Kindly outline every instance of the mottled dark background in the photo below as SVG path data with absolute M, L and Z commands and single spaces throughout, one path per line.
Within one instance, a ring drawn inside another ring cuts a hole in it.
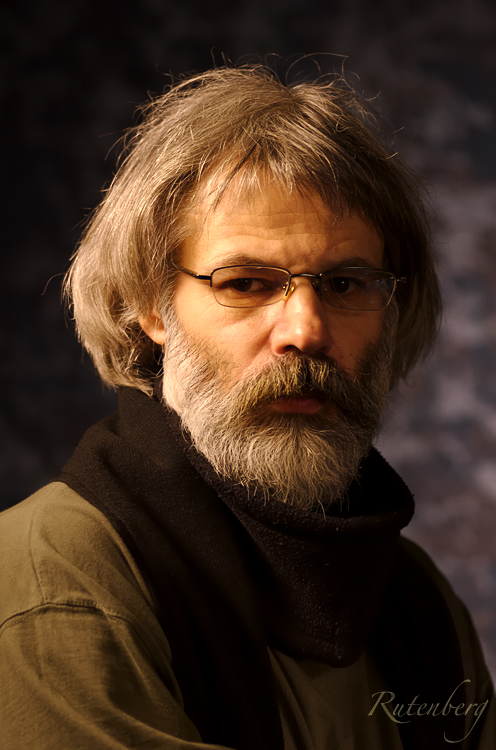
M 88 211 L 98 202 L 101 188 L 110 182 L 117 152 L 110 149 L 123 129 L 132 123 L 134 107 L 152 92 L 159 93 L 168 82 L 166 75 L 206 69 L 226 55 L 232 62 L 275 55 L 293 59 L 316 52 L 323 72 L 344 67 L 390 123 L 399 153 L 428 178 L 432 188 L 432 202 L 446 312 L 438 350 L 412 386 L 393 397 L 379 446 L 409 483 L 417 498 L 418 516 L 408 533 L 429 551 L 469 606 L 482 639 L 490 669 L 496 676 L 496 551 L 492 540 L 496 530 L 496 354 L 496 10 L 493 0 L 378 0 L 341 0 L 258 0 L 203 2 L 48 0 L 21 2 L 2 5 L 0 20 L 2 63 L 2 196 L 1 349 L 2 407 L 0 419 L 2 508 L 12 505 L 57 475 L 85 428 L 115 407 L 115 396 L 102 388 L 87 358 L 83 356 L 60 306 L 60 282 Z M 299 69 L 313 69 L 309 62 L 299 64 Z

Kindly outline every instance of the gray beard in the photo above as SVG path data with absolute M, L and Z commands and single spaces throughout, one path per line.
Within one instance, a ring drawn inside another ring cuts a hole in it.
M 163 317 L 168 337 L 164 352 L 163 401 L 177 413 L 194 446 L 209 462 L 219 475 L 247 487 L 251 495 L 267 500 L 271 498 L 302 509 L 314 509 L 346 500 L 346 490 L 358 475 L 360 463 L 370 449 L 373 440 L 379 431 L 390 381 L 392 356 L 396 329 L 395 308 L 386 308 L 383 330 L 377 345 L 369 346 L 352 379 L 330 358 L 290 354 L 271 363 L 261 371 L 248 374 L 233 386 L 226 387 L 226 377 L 230 370 L 229 360 L 220 353 L 207 352 L 207 343 L 191 341 L 181 328 L 172 308 Z M 327 402 L 319 413 L 312 415 L 271 411 L 269 403 L 279 397 L 294 398 L 313 386 L 327 395 Z

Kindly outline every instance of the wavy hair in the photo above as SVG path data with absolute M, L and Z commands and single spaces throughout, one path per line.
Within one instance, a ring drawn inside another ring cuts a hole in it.
M 258 65 L 218 68 L 184 79 L 142 107 L 140 123 L 126 134 L 120 165 L 110 188 L 89 221 L 65 279 L 64 292 L 72 308 L 79 339 L 90 354 L 103 381 L 112 386 L 127 385 L 151 393 L 150 374 L 157 365 L 157 350 L 137 322 L 156 306 L 163 310 L 172 300 L 176 273 L 172 261 L 189 231 L 188 217 L 195 200 L 200 200 L 206 183 L 215 186 L 214 208 L 228 187 L 242 191 L 255 190 L 263 173 L 291 190 L 316 192 L 334 211 L 360 211 L 382 234 L 385 244 L 385 268 L 409 281 L 397 288 L 398 328 L 392 375 L 392 387 L 409 373 L 416 363 L 429 354 L 436 336 L 441 305 L 430 234 L 424 204 L 424 184 L 386 148 L 382 124 L 364 100 L 339 76 L 321 77 L 315 81 L 284 84 L 271 69 Z

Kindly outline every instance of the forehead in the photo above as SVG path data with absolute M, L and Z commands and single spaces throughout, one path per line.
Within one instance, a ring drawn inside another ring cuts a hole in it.
M 254 184 L 245 185 L 240 179 L 236 179 L 225 189 L 218 190 L 216 183 L 206 183 L 198 194 L 190 216 L 197 235 L 209 231 L 222 231 L 223 224 L 227 227 L 245 223 L 258 225 L 262 228 L 281 230 L 288 225 L 294 224 L 303 216 L 314 220 L 328 227 L 332 226 L 338 218 L 349 213 L 345 206 L 342 210 L 338 207 L 331 209 L 314 190 L 302 188 L 289 188 L 279 182 L 263 176 Z
M 265 181 L 258 190 L 243 191 L 228 188 L 217 203 L 214 189 L 197 203 L 188 216 L 191 234 L 181 247 L 181 257 L 183 264 L 219 264 L 260 262 L 268 264 L 294 263 L 300 253 L 308 257 L 312 254 L 325 256 L 326 252 L 342 246 L 344 251 L 352 243 L 356 251 L 361 246 L 368 247 L 372 246 L 379 262 L 382 258 L 382 241 L 375 227 L 361 215 L 341 207 L 332 208 L 316 193 L 309 190 L 290 190 L 279 183 Z

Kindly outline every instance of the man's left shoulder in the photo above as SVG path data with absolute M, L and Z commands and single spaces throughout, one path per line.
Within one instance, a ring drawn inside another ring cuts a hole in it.
M 417 544 L 411 540 L 402 536 L 400 544 L 402 549 L 409 559 L 415 563 L 429 578 L 442 597 L 451 615 L 458 638 L 465 675 L 474 684 L 488 683 L 488 689 L 492 684 L 491 679 L 487 669 L 478 636 L 470 614 L 466 606 L 455 592 L 447 579 L 429 555 Z
M 416 543 L 407 537 L 400 536 L 400 547 L 410 561 L 412 562 L 425 573 L 444 598 L 451 611 L 456 613 L 467 612 L 466 607 L 455 592 L 447 579 L 427 552 Z

